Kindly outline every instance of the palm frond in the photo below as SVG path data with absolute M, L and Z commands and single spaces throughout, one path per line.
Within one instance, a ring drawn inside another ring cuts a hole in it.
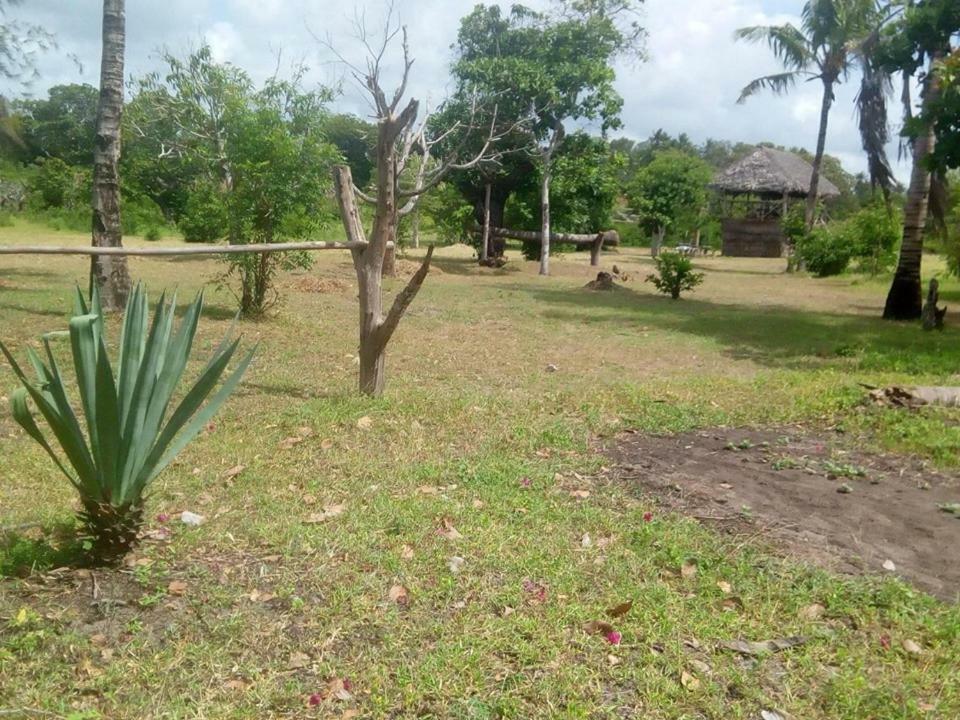
M 765 76 L 752 81 L 742 89 L 737 102 L 741 104 L 745 102 L 749 97 L 763 90 L 769 90 L 776 94 L 783 94 L 795 85 L 798 77 L 802 74 L 796 71 L 782 73 Z
M 755 26 L 740 28 L 735 33 L 735 39 L 744 40 L 755 43 L 766 43 L 787 70 L 799 70 L 808 68 L 815 59 L 812 49 L 808 40 L 799 29 L 789 23 L 778 26 Z
M 886 153 L 886 146 L 890 139 L 887 102 L 888 95 L 892 92 L 891 77 L 867 56 L 862 63 L 863 71 L 860 88 L 855 100 L 855 104 L 862 146 L 867 156 L 871 185 L 882 188 L 885 198 L 889 198 L 889 193 L 894 181 L 893 172 Z

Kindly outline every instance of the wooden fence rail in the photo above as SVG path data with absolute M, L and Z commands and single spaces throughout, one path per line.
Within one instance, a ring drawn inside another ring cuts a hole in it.
M 161 247 L 139 248 L 113 247 L 20 246 L 0 246 L 0 255 L 33 254 L 39 255 L 134 256 L 154 257 L 159 256 L 217 255 L 251 253 L 263 254 L 288 251 L 345 250 L 360 250 L 367 246 L 367 242 L 347 242 L 329 241 L 327 242 L 312 242 L 181 247 Z M 392 247 L 394 243 L 389 243 L 387 247 Z

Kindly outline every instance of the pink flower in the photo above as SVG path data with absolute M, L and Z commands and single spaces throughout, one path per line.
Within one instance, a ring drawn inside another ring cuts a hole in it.
M 622 636 L 620 632 L 614 630 L 607 633 L 605 637 L 609 643 L 616 646 L 621 643 Z
M 309 706 L 313 707 L 317 706 L 321 704 L 323 700 L 323 696 L 319 693 L 314 693 L 309 696 L 308 703 Z
M 653 518 L 653 513 L 649 511 L 648 511 L 643 514 L 643 521 L 646 522 L 651 522 Z
M 170 517 L 167 513 L 159 513 L 156 517 L 156 521 L 160 523 L 165 523 L 169 521 Z
M 527 488 L 531 487 L 532 483 L 531 479 L 529 477 L 525 477 L 521 479 L 520 483 L 521 487 Z
M 343 678 L 342 682 L 343 684 L 343 688 L 348 692 L 352 691 L 353 687 L 352 682 L 347 678 Z
M 891 639 L 889 635 L 883 634 L 885 635 L 881 635 L 879 640 L 881 645 L 885 650 L 889 650 L 891 646 Z

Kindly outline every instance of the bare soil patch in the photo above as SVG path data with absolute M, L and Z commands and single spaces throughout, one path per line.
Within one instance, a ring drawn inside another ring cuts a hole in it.
M 686 514 L 727 532 L 771 540 L 785 554 L 843 573 L 894 573 L 942 599 L 955 600 L 960 592 L 960 559 L 955 552 L 960 543 L 960 518 L 941 510 L 938 505 L 960 502 L 960 474 L 937 471 L 912 458 L 859 451 L 843 435 L 814 436 L 796 428 L 766 429 L 734 429 L 725 428 L 666 436 L 625 433 L 608 453 L 615 459 L 618 476 L 672 511 Z

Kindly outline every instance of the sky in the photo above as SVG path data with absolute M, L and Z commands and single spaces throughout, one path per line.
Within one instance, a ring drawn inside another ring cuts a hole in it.
M 768 48 L 733 41 L 734 30 L 745 25 L 797 22 L 802 0 L 646 0 L 641 21 L 648 33 L 646 62 L 617 63 L 617 87 L 624 99 L 620 134 L 640 141 L 661 128 L 673 135 L 686 132 L 697 144 L 708 138 L 754 143 L 762 141 L 814 149 L 823 86 L 817 82 L 802 83 L 785 96 L 759 95 L 737 105 L 740 88 L 755 77 L 781 70 Z M 382 27 L 386 0 L 128 0 L 127 5 L 127 77 L 135 77 L 159 69 L 158 51 L 165 47 L 180 54 L 207 41 L 217 60 L 235 63 L 259 81 L 274 73 L 279 59 L 281 70 L 301 61 L 311 68 L 309 80 L 328 85 L 342 83 L 343 92 L 335 102 L 336 109 L 366 115 L 369 111 L 362 93 L 345 73 L 344 66 L 320 40 L 329 40 L 344 58 L 361 65 L 364 55 L 355 32 L 356 18 L 363 17 L 370 28 Z M 73 82 L 98 83 L 101 0 L 28 0 L 10 15 L 42 26 L 55 35 L 59 47 L 40 58 L 40 78 L 25 92 L 40 97 L 50 85 Z M 400 21 L 407 25 L 415 63 L 409 93 L 435 107 L 448 95 L 452 49 L 460 19 L 474 7 L 474 0 L 395 0 Z M 854 111 L 857 77 L 838 88 L 827 137 L 827 152 L 837 156 L 850 172 L 866 171 L 866 164 L 859 142 Z M 529 7 L 546 8 L 549 0 L 526 0 Z M 389 70 L 397 71 L 400 59 L 398 44 Z M 899 179 L 906 179 L 910 170 L 902 165 L 895 167 Z M 890 148 L 891 161 L 897 158 L 895 141 Z M 24 90 L 1 88 L 9 96 Z

